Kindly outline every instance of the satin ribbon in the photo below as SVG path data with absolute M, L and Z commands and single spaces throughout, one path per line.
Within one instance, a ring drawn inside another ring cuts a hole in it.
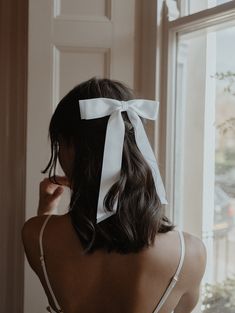
M 126 101 L 122 101 L 106 98 L 92 98 L 94 99 L 79 100 L 81 119 L 92 119 L 101 118 L 110 115 L 107 126 L 104 150 L 102 168 L 101 179 L 97 210 L 97 224 L 112 215 L 116 213 L 117 207 L 117 201 L 115 202 L 112 213 L 107 211 L 104 206 L 104 199 L 111 186 L 119 180 L 121 168 L 124 138 L 125 134 L 125 125 L 122 117 L 121 112 L 126 111 L 134 129 L 136 142 L 138 147 L 151 169 L 155 185 L 156 190 L 162 204 L 167 204 L 164 186 L 160 174 L 156 159 L 149 142 L 142 123 L 140 116 L 146 119 L 155 120 L 157 117 L 159 103 L 155 101 L 138 99 Z

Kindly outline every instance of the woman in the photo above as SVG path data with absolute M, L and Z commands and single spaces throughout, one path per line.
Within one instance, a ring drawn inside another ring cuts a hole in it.
M 121 83 L 112 80 L 92 78 L 71 90 L 59 103 L 51 119 L 49 131 L 51 142 L 51 159 L 43 173 L 49 172 L 49 177 L 40 182 L 40 198 L 37 217 L 32 218 L 25 223 L 22 232 L 23 243 L 29 264 L 38 276 L 46 293 L 50 305 L 47 309 L 52 312 L 77 313 L 157 313 L 187 313 L 192 311 L 198 300 L 200 283 L 205 269 L 206 255 L 203 243 L 192 235 L 175 230 L 171 222 L 164 216 L 162 205 L 166 203 L 165 192 L 154 156 L 146 137 L 140 117 L 155 119 L 157 111 L 157 102 L 143 100 L 134 100 L 131 91 Z M 71 188 L 71 197 L 68 213 L 60 216 L 52 214 L 63 192 L 63 185 Z M 58 158 L 66 177 L 55 176 L 55 170 Z

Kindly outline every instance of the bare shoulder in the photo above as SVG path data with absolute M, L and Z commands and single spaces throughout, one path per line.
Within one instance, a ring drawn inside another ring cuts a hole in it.
M 25 249 L 26 255 L 28 251 L 32 251 L 32 249 L 36 246 L 38 247 L 39 238 L 40 232 L 44 223 L 48 216 L 49 215 L 43 215 L 39 216 L 36 216 L 29 219 L 25 222 L 21 230 L 22 240 Z M 52 214 L 54 215 L 50 215 L 50 222 L 49 220 L 50 227 L 46 228 L 45 232 L 48 232 L 48 228 L 51 228 L 51 226 L 55 227 L 56 227 L 59 221 L 63 221 L 65 215 L 56 215 Z
M 153 268 L 157 263 L 161 267 L 170 275 L 174 272 L 177 267 L 179 263 L 181 251 L 181 247 L 180 243 L 179 232 L 175 230 L 166 233 L 162 233 L 157 235 L 155 241 L 154 249 L 152 249 L 148 255 L 150 255 L 150 262 L 153 262 Z M 202 278 L 205 269 L 206 259 L 206 250 L 204 245 L 202 241 L 198 238 L 188 233 L 184 232 L 183 231 L 183 235 L 185 244 L 185 256 L 182 271 L 181 278 L 183 289 L 189 281 L 195 277 Z
M 39 243 L 39 234 L 44 222 L 48 216 L 49 215 L 43 215 L 41 216 L 36 216 L 29 219 L 25 222 L 22 228 L 21 233 L 22 237 L 22 241 L 27 259 L 31 267 L 32 267 L 35 271 L 39 263 L 40 258 Z
M 206 250 L 205 246 L 202 241 L 198 238 L 188 233 L 184 233 L 185 245 L 185 256 L 183 268 L 181 275 L 181 280 L 180 278 L 182 289 L 182 295 L 174 311 L 176 313 L 180 313 L 184 312 L 187 313 L 191 312 L 196 305 L 198 301 L 199 297 L 200 284 L 204 274 L 206 265 Z
M 35 236 L 39 234 L 41 228 L 47 216 L 48 215 L 45 215 L 41 216 L 36 216 L 29 219 L 24 223 L 21 233 L 22 235 L 22 240 L 24 244 L 28 243 L 33 240 L 34 240 Z
M 186 250 L 185 255 L 185 272 L 187 273 L 187 277 L 190 284 L 193 280 L 196 285 L 199 285 L 204 274 L 206 265 L 206 249 L 204 244 L 202 240 L 195 236 L 188 233 L 184 233 L 185 245 Z
M 189 258 L 193 259 L 197 259 L 197 261 L 200 261 L 205 262 L 206 260 L 206 249 L 204 244 L 202 240 L 195 236 L 186 232 L 183 232 L 184 236 L 186 248 L 188 255 Z

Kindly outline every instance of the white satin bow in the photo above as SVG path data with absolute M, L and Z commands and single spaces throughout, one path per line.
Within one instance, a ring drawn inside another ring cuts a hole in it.
M 110 115 L 107 126 L 102 168 L 101 180 L 99 194 L 97 212 L 97 224 L 112 215 L 116 213 L 117 207 L 117 200 L 111 213 L 105 210 L 104 203 L 105 196 L 113 184 L 117 182 L 120 176 L 125 129 L 125 125 L 122 117 L 121 112 L 126 111 L 135 132 L 135 137 L 137 145 L 151 169 L 157 193 L 162 204 L 167 204 L 164 187 L 162 181 L 156 160 L 143 126 L 140 116 L 147 119 L 155 120 L 157 116 L 159 105 L 159 103 L 155 101 L 138 99 L 126 101 L 119 101 L 114 99 L 104 98 L 92 98 L 94 99 L 80 100 L 79 99 L 81 119 L 92 119 L 99 118 Z

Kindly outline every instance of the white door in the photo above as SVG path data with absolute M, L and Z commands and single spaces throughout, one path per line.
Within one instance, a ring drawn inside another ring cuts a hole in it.
M 40 172 L 45 166 L 48 160 L 50 147 L 47 139 L 49 120 L 59 100 L 66 93 L 77 84 L 93 76 L 108 77 L 123 81 L 133 88 L 134 80 L 134 54 L 135 0 L 45 0 L 29 0 L 29 55 L 28 98 L 27 147 L 27 176 L 26 199 L 26 219 L 36 215 L 38 199 L 38 185 L 43 176 Z M 25 286 L 24 313 L 45 313 L 47 301 L 38 279 L 25 261 Z M 67 205 L 66 198 L 62 204 Z

